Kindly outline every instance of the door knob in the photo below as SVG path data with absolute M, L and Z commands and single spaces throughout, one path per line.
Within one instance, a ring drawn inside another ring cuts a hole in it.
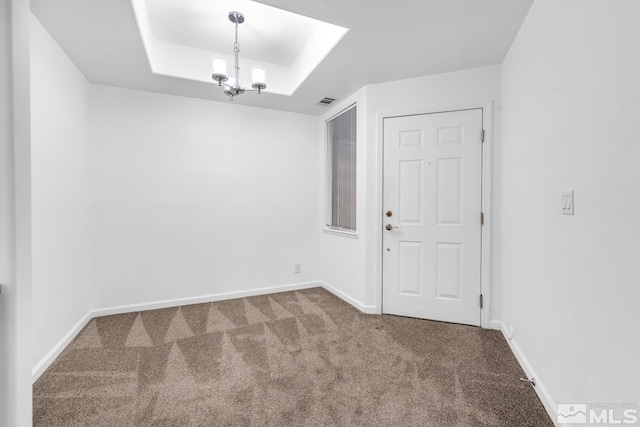
M 386 230 L 390 231 L 395 228 L 400 228 L 396 226 L 392 226 L 391 224 L 388 224 L 385 226 Z

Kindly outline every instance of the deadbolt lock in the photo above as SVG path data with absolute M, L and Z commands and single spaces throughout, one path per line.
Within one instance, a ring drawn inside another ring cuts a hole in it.
M 393 214 L 391 210 L 390 210 L 386 212 L 386 216 L 389 217 L 391 217 Z

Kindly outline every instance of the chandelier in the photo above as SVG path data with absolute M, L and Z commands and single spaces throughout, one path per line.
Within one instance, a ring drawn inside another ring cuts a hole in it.
M 243 94 L 245 92 L 253 92 L 257 91 L 259 95 L 262 90 L 266 88 L 266 68 L 259 66 L 253 66 L 251 69 L 251 87 L 254 89 L 245 89 L 240 85 L 239 76 L 239 52 L 240 52 L 238 40 L 238 25 L 244 22 L 245 18 L 243 13 L 231 11 L 228 16 L 230 21 L 235 24 L 235 36 L 234 51 L 235 57 L 234 76 L 228 76 L 227 71 L 227 60 L 223 57 L 217 56 L 212 58 L 212 66 L 213 70 L 212 79 L 218 82 L 218 85 L 223 88 L 225 94 L 233 100 L 235 96 Z

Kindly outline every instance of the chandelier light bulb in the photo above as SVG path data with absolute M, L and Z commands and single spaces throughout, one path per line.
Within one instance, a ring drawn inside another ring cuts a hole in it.
M 252 86 L 259 84 L 266 84 L 266 70 L 264 67 L 260 66 L 253 66 L 251 70 L 252 80 Z
M 261 66 L 253 66 L 251 69 L 252 88 L 257 90 L 260 95 L 262 89 L 266 88 L 266 69 Z
M 227 60 L 223 57 L 217 56 L 212 58 L 213 77 L 215 81 L 217 76 L 224 77 L 224 82 L 227 78 Z

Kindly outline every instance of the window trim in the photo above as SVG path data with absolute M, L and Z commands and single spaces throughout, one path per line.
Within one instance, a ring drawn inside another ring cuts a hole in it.
M 352 109 L 357 108 L 357 102 L 353 102 L 325 120 L 324 130 L 325 136 L 325 209 L 323 229 L 324 233 L 356 239 L 358 238 L 358 224 L 357 217 L 358 213 L 357 202 L 357 176 L 358 126 L 357 109 L 356 112 L 356 136 L 355 140 L 356 148 L 356 195 L 354 203 L 355 210 L 356 224 L 355 229 L 349 229 L 331 225 L 332 219 L 332 204 L 333 200 L 332 187 L 332 171 L 333 165 L 331 159 L 331 142 L 329 132 L 329 122 L 341 115 Z
M 334 235 L 346 237 L 354 239 L 358 239 L 358 233 L 355 231 L 350 230 L 346 229 L 333 227 L 329 226 L 325 226 L 322 230 L 324 233 Z

